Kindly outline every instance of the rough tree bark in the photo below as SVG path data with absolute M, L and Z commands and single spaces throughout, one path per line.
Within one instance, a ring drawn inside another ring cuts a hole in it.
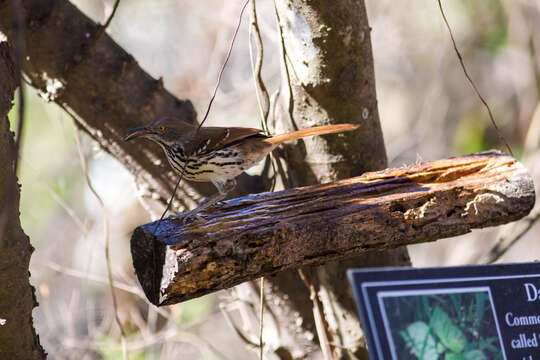
M 8 195 L 6 191 L 13 192 L 10 197 L 13 201 L 9 208 L 7 224 L 0 247 L 0 359 L 45 359 L 45 353 L 39 342 L 39 338 L 33 327 L 32 310 L 37 304 L 34 294 L 34 290 L 29 281 L 29 261 L 33 250 L 28 237 L 23 231 L 19 219 L 19 189 L 14 171 L 15 145 L 7 116 L 8 112 L 12 106 L 13 94 L 17 85 L 15 66 L 9 55 L 9 48 L 7 42 L 0 42 L 0 170 L 0 209 L 4 208 Z M 10 190 L 6 187 L 14 185 Z
M 339 0 L 333 1 L 276 0 L 276 7 L 282 38 L 282 85 L 274 109 L 276 124 L 280 131 L 331 123 L 352 122 L 361 124 L 360 130 L 337 137 L 319 137 L 308 139 L 287 147 L 283 154 L 288 164 L 289 185 L 297 186 L 335 180 L 358 175 L 366 171 L 378 170 L 387 167 L 386 154 L 378 115 L 370 32 L 364 1 Z M 405 247 L 393 250 L 369 253 L 350 260 L 331 263 L 321 267 L 304 269 L 304 273 L 310 274 L 322 306 L 329 340 L 334 358 L 368 358 L 352 295 L 346 277 L 346 269 L 352 267 L 409 265 L 410 261 Z M 296 274 L 284 272 L 269 280 L 274 288 L 302 287 L 302 281 Z M 306 309 L 295 308 L 306 317 L 299 323 L 306 329 L 313 328 L 313 318 L 306 314 Z M 296 305 L 283 291 L 278 304 L 288 303 L 294 310 Z M 282 305 L 273 309 L 279 314 Z M 284 313 L 283 321 L 291 315 Z M 306 289 L 304 296 L 310 296 Z

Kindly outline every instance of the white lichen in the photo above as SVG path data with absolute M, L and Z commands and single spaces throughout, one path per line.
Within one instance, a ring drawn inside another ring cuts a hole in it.
M 40 92 L 40 96 L 47 101 L 54 101 L 58 96 L 61 90 L 64 86 L 62 82 L 58 79 L 49 77 L 47 73 L 43 72 L 40 77 L 45 81 L 45 91 Z

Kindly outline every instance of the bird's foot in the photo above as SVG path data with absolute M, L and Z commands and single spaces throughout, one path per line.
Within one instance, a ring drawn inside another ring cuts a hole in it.
M 201 216 L 199 214 L 201 211 L 209 208 L 214 206 L 220 202 L 224 198 L 224 194 L 220 193 L 208 199 L 203 200 L 198 207 L 188 212 L 186 212 L 181 215 L 183 218 L 182 222 L 184 226 L 198 222 L 206 222 L 206 220 Z
M 183 217 L 182 222 L 183 226 L 186 226 L 193 223 L 198 222 L 205 222 L 206 220 L 200 215 L 198 213 L 197 208 L 193 210 L 185 213 L 181 216 Z

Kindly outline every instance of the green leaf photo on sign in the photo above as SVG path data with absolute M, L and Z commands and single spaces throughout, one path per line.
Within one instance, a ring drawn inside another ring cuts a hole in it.
M 503 355 L 488 290 L 480 290 L 441 294 L 417 294 L 393 296 L 383 297 L 383 304 L 388 321 L 389 332 L 393 340 L 395 359 L 404 360 L 503 360 Z
M 449 353 L 445 355 L 444 360 L 464 360 L 463 355 L 461 354 Z
M 425 322 L 419 321 L 411 324 L 404 330 L 399 332 L 399 333 L 407 345 L 413 355 L 414 354 L 418 359 L 429 360 L 435 360 L 439 359 L 439 354 L 434 336 L 430 332 L 430 328 Z
M 449 353 L 445 355 L 444 360 L 488 360 L 488 359 L 481 350 L 472 350 L 464 353 Z
M 467 342 L 467 339 L 465 335 L 458 326 L 456 326 L 447 314 L 438 304 L 433 311 L 430 323 L 434 332 L 445 346 L 455 353 L 459 353 L 463 351 Z
M 488 359 L 481 350 L 472 350 L 467 352 L 464 355 L 464 360 L 486 360 Z

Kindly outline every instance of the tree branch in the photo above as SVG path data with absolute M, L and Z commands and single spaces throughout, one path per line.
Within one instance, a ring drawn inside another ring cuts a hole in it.
M 135 59 L 118 45 L 108 34 L 102 32 L 103 27 L 91 20 L 67 0 L 24 0 L 25 24 L 24 39 L 27 59 L 23 64 L 23 69 L 33 85 L 43 93 L 44 97 L 59 104 L 73 115 L 78 125 L 100 144 L 102 148 L 116 157 L 136 176 L 143 195 L 157 194 L 162 203 L 166 203 L 175 185 L 176 180 L 160 148 L 144 142 L 136 143 L 127 143 L 122 140 L 126 130 L 165 116 L 174 116 L 190 123 L 196 122 L 196 113 L 190 101 L 176 98 L 164 88 L 161 79 L 154 79 L 140 67 Z M 186 183 L 176 197 L 178 203 L 175 207 L 182 210 L 198 204 L 200 193 L 208 194 L 214 191 L 211 184 Z M 0 30 L 7 35 L 11 44 L 14 40 L 12 1 L 0 2 Z M 238 188 L 263 190 L 261 183 L 244 174 L 239 180 L 241 184 Z
M 516 220 L 528 214 L 534 204 L 534 188 L 532 180 L 526 169 L 514 159 L 500 152 L 494 151 L 370 173 L 361 176 L 327 184 L 254 195 L 231 200 L 207 213 L 205 224 L 183 228 L 181 218 L 169 218 L 164 220 L 156 237 L 151 236 L 154 222 L 138 227 L 132 236 L 131 247 L 136 272 L 143 289 L 151 302 L 157 305 L 169 305 L 287 269 L 351 257 L 372 250 L 381 250 L 463 234 L 474 228 L 498 225 Z M 150 257 L 153 250 L 158 258 Z

